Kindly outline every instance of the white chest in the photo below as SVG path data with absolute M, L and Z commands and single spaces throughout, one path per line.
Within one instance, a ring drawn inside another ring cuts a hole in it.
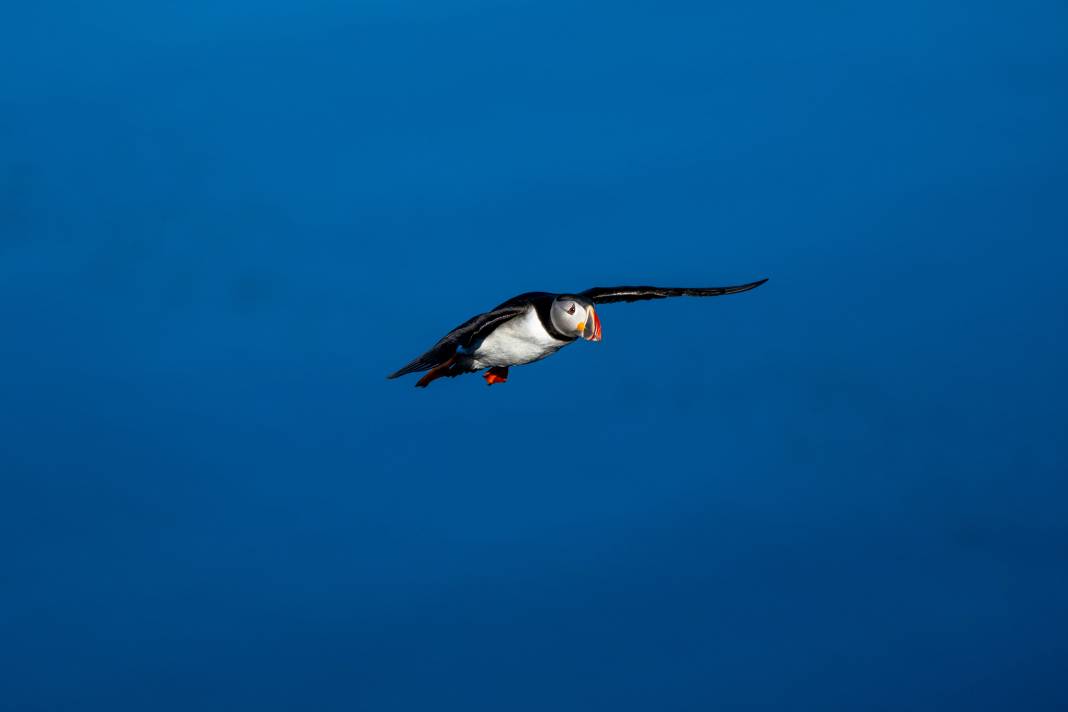
M 571 342 L 558 340 L 549 335 L 540 321 L 534 308 L 530 307 L 525 314 L 515 318 L 497 328 L 480 343 L 473 345 L 471 352 L 475 368 L 500 367 L 526 364 L 546 357 Z

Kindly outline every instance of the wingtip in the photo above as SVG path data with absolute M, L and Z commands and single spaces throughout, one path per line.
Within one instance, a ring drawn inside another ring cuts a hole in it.
M 769 278 L 763 278 L 758 280 L 738 286 L 730 290 L 728 293 L 735 293 L 749 291 L 758 288 L 767 282 Z

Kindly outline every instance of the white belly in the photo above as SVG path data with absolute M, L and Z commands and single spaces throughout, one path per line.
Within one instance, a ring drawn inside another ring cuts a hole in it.
M 534 308 L 530 307 L 526 313 L 507 322 L 496 329 L 480 343 L 474 344 L 470 352 L 474 368 L 503 367 L 526 364 L 539 360 L 555 352 L 570 342 L 558 340 L 549 335 L 541 323 Z

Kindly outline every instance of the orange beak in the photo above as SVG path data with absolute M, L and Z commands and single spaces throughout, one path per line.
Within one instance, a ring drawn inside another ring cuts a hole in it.
M 595 342 L 600 341 L 602 337 L 601 325 L 595 310 L 591 307 L 589 311 L 588 317 L 583 330 L 583 338 L 589 341 Z

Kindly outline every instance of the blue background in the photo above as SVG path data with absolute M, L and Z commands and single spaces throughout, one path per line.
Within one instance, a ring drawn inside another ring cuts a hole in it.
M 0 710 L 350 710 L 1065 709 L 1068 705 L 1068 490 L 1067 469 L 1068 6 L 1061 2 L 736 3 L 261 2 L 13 3 L 0 16 Z M 490 389 L 472 375 L 423 390 L 384 378 L 461 321 L 519 292 L 617 284 L 714 285 L 772 278 L 744 296 L 604 306 L 602 344 L 578 344 Z

